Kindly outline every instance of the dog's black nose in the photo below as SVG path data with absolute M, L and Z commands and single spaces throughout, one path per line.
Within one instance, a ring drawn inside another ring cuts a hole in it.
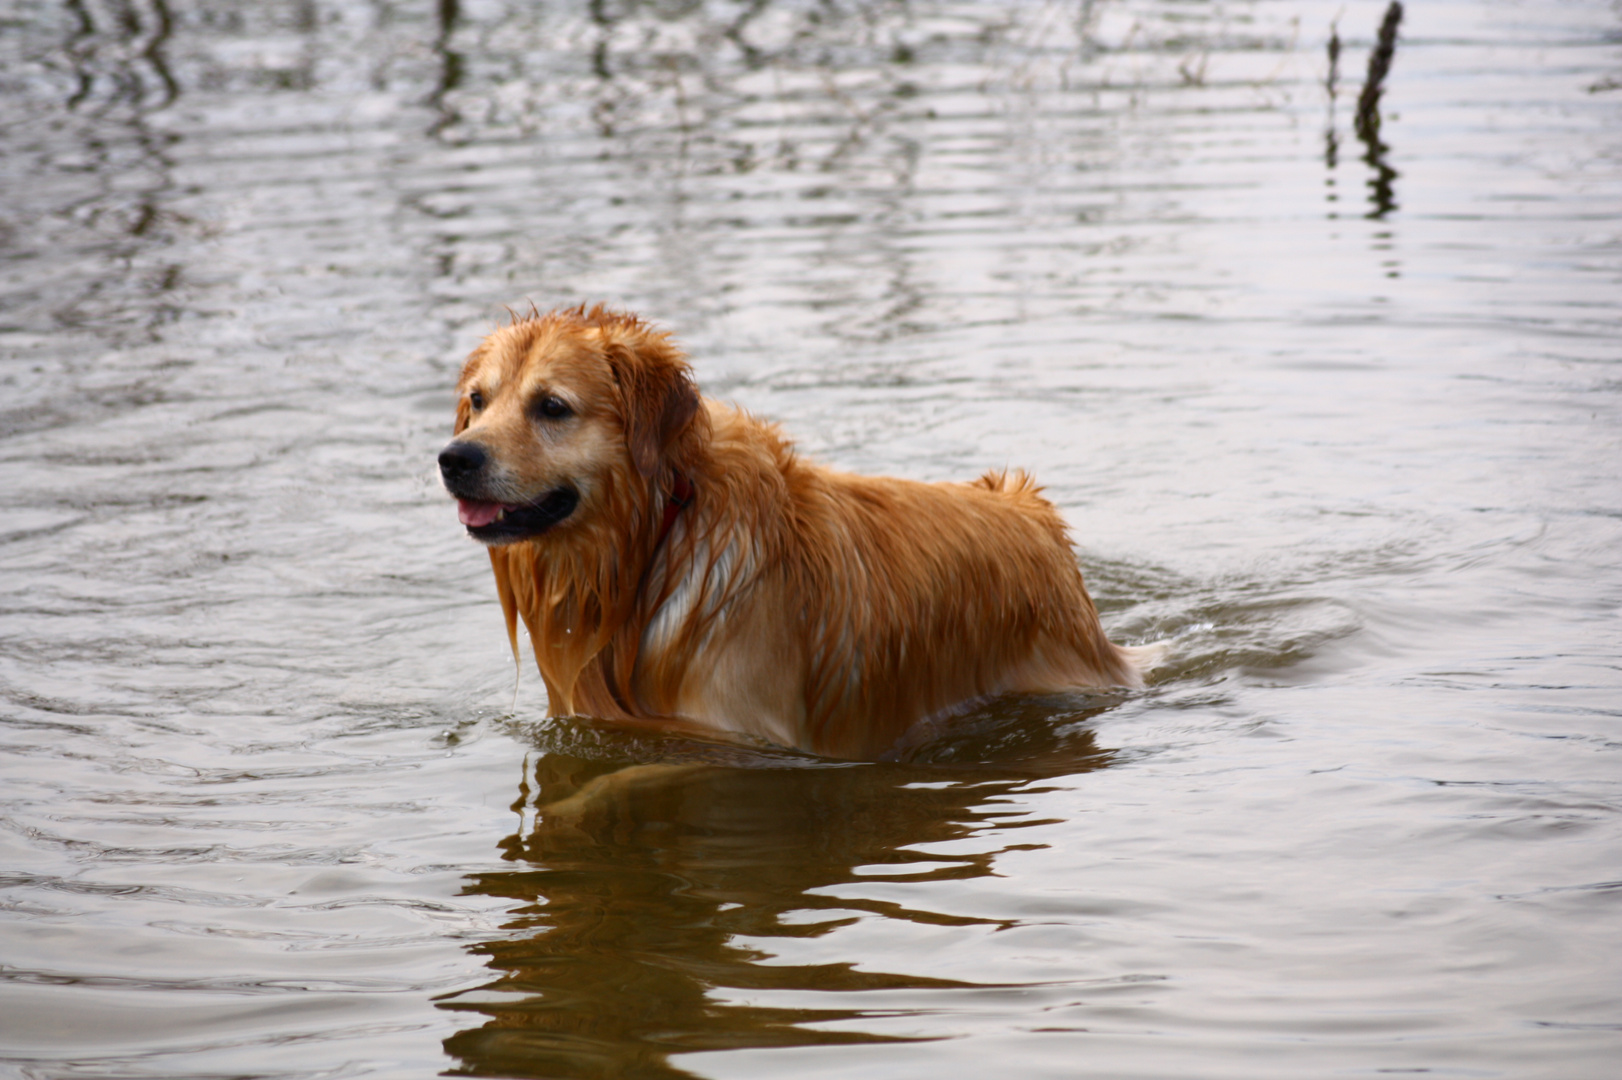
M 475 443 L 458 441 L 453 441 L 442 450 L 437 458 L 443 479 L 448 483 L 466 479 L 481 469 L 487 461 L 487 456 L 482 447 Z

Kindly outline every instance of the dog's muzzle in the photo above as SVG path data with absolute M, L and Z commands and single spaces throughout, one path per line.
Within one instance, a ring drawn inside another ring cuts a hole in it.
M 561 486 L 532 501 L 513 503 L 488 498 L 484 483 L 489 457 L 484 448 L 476 443 L 458 440 L 447 445 L 437 458 L 445 488 L 458 500 L 459 519 L 470 535 L 484 543 L 498 545 L 539 536 L 570 516 L 579 504 L 579 493 L 573 487 Z

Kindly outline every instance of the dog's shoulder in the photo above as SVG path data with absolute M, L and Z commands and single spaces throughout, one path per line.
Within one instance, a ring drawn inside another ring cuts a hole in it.
M 775 458 L 784 454 L 793 454 L 793 446 L 777 424 L 759 417 L 736 405 L 706 396 L 701 401 L 704 416 L 707 421 L 711 448 L 739 452 L 754 452 Z

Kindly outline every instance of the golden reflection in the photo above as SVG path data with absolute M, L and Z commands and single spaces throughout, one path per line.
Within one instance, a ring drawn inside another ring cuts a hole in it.
M 512 869 L 470 877 L 465 891 L 513 901 L 507 938 L 473 946 L 497 976 L 483 987 L 442 1000 L 440 1006 L 486 1018 L 445 1041 L 457 1064 L 447 1075 L 522 1077 L 679 1077 L 689 1075 L 669 1059 L 685 1051 L 904 1041 L 860 1029 L 862 991 L 959 989 L 976 985 L 872 968 L 857 958 L 830 953 L 815 963 L 783 963 L 761 942 L 816 939 L 866 917 L 948 926 L 997 923 L 828 889 L 851 882 L 936 882 L 989 875 L 996 855 L 1021 845 L 1019 827 L 1035 823 L 1010 811 L 1005 797 L 1046 775 L 1099 768 L 1110 760 L 1081 722 L 1102 706 L 1053 714 L 1053 702 L 1036 699 L 954 727 L 952 736 L 916 749 L 909 763 L 842 764 L 766 751 L 649 740 L 574 721 L 546 725 L 521 783 L 520 828 L 499 845 Z M 777 991 L 825 992 L 827 1007 L 776 1007 L 738 1001 Z M 990 750 L 1015 764 L 979 767 L 918 764 L 919 760 L 963 759 Z M 976 837 L 984 841 L 944 853 L 919 847 Z

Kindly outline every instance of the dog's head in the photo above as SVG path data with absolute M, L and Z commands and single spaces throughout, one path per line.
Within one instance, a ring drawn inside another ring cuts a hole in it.
M 520 320 L 490 335 L 469 357 L 459 379 L 455 437 L 437 458 L 445 488 L 458 499 L 460 519 L 472 536 L 492 546 L 527 539 L 587 519 L 656 474 L 662 455 L 690 424 L 700 403 L 687 363 L 668 336 L 631 316 L 598 308 L 577 308 Z

